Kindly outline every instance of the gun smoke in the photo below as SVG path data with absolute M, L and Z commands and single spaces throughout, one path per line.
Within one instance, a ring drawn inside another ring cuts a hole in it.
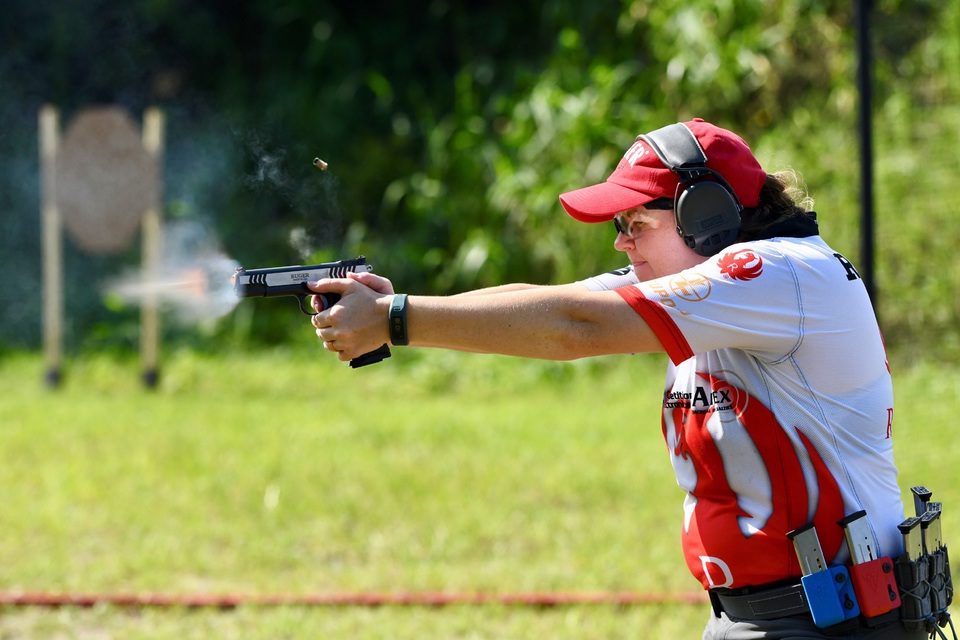
M 230 280 L 239 263 L 224 252 L 212 231 L 199 221 L 177 221 L 164 228 L 160 265 L 155 273 L 148 272 L 144 266 L 129 270 L 105 283 L 102 293 L 125 305 L 157 304 L 161 310 L 171 313 L 174 319 L 184 324 L 198 324 L 215 320 L 229 314 L 238 302 Z M 311 181 L 292 175 L 283 168 L 288 155 L 284 149 L 273 148 L 263 135 L 253 132 L 243 136 L 242 144 L 254 162 L 253 171 L 241 177 L 245 186 L 255 192 L 266 190 L 276 194 L 304 217 L 315 219 L 313 225 L 294 226 L 289 233 L 289 244 L 305 260 L 315 251 L 316 216 L 308 213 L 320 202 L 329 201 L 332 180 L 313 176 Z M 319 168 L 325 168 L 326 163 L 318 158 L 312 163 Z
M 293 223 L 289 236 L 290 246 L 296 250 L 302 260 L 310 261 L 317 250 L 327 239 L 337 237 L 342 231 L 344 216 L 338 205 L 339 180 L 331 172 L 327 161 L 309 154 L 306 145 L 298 144 L 290 151 L 278 144 L 267 130 L 249 129 L 241 131 L 233 129 L 234 140 L 248 158 L 249 168 L 240 178 L 242 185 L 258 198 L 272 198 L 286 206 L 288 219 Z M 315 169 L 308 168 L 311 163 Z
M 107 282 L 104 288 L 105 294 L 116 298 L 127 304 L 141 305 L 155 303 L 163 310 L 172 312 L 176 320 L 189 324 L 215 320 L 231 312 L 238 302 L 229 280 L 239 264 L 224 253 L 212 233 L 198 222 L 177 222 L 166 228 L 160 265 L 156 273 L 150 273 L 144 268 Z

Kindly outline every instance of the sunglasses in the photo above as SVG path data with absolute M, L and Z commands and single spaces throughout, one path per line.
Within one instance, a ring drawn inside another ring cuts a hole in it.
M 672 210 L 674 207 L 674 202 L 672 198 L 661 197 L 642 206 L 648 210 Z M 619 215 L 614 217 L 613 222 L 618 233 L 623 235 L 628 238 L 632 238 L 636 235 L 630 232 L 630 223 L 623 221 Z

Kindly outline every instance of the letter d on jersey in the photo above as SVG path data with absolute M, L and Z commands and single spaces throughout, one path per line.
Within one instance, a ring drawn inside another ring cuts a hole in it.
M 726 562 L 719 558 L 710 556 L 699 556 L 703 567 L 704 572 L 710 583 L 710 588 L 724 587 L 728 587 L 733 584 L 733 577 L 730 569 Z M 714 572 L 711 571 L 710 566 L 711 564 L 719 569 L 723 576 L 724 582 L 719 584 L 714 581 Z

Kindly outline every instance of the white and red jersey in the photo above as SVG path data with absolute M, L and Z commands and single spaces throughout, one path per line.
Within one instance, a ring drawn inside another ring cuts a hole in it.
M 875 540 L 875 558 L 903 552 L 897 527 L 904 513 L 892 452 L 893 391 L 885 350 L 869 297 L 853 265 L 816 236 L 804 238 L 780 238 L 736 244 L 698 266 L 670 276 L 640 283 L 629 269 L 582 281 L 590 289 L 615 289 L 655 331 L 670 359 L 663 400 L 662 429 L 680 487 L 686 491 L 682 536 L 686 563 L 705 588 L 753 586 L 802 575 L 797 557 L 787 532 L 814 522 L 827 562 L 845 562 L 849 557 L 838 520 L 865 509 Z

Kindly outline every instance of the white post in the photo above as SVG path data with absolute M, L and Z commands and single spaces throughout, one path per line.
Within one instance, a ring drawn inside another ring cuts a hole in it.
M 62 225 L 61 214 L 57 205 L 56 178 L 56 162 L 59 143 L 59 112 L 54 106 L 46 105 L 41 108 L 39 115 L 39 134 L 41 181 L 41 243 L 43 282 L 42 290 L 43 338 L 46 367 L 46 384 L 51 387 L 59 386 L 62 376 L 63 317 L 64 313 Z
M 162 188 L 163 184 L 162 175 L 164 120 L 163 113 L 157 108 L 150 108 L 144 114 L 142 135 L 144 147 L 155 163 L 157 186 L 154 192 L 157 194 L 156 200 L 150 202 L 142 220 L 142 267 L 145 280 L 152 283 L 158 281 L 159 276 L 162 247 L 162 233 L 161 204 L 163 200 Z M 159 303 L 157 294 L 154 288 L 148 286 L 141 309 L 141 353 L 144 384 L 152 389 L 157 385 L 159 377 L 158 367 L 160 334 Z

